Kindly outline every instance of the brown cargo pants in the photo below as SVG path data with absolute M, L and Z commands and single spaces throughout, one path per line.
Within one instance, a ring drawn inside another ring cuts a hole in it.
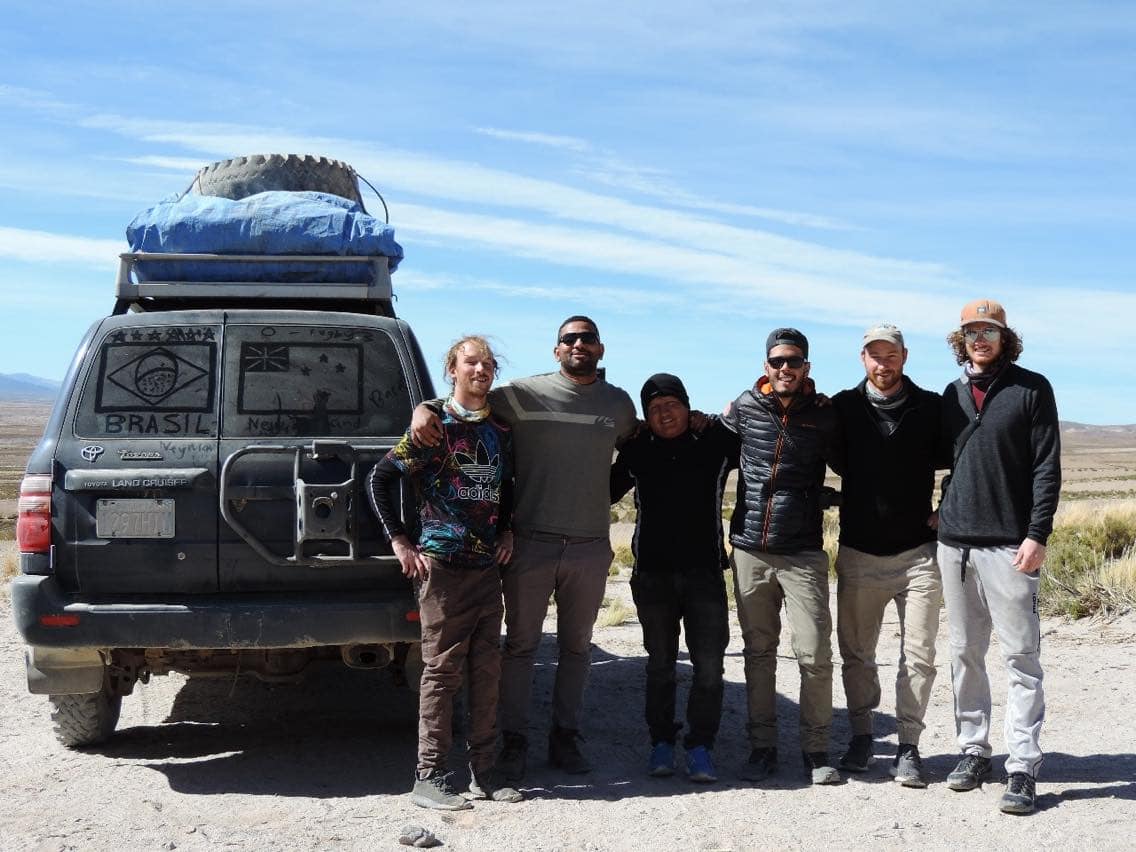
M 421 778 L 436 769 L 445 769 L 453 740 L 452 730 L 454 698 L 462 684 L 463 665 L 468 661 L 468 710 L 469 714 L 468 747 L 470 765 L 478 772 L 491 768 L 495 759 L 496 723 L 500 677 L 500 641 L 503 607 L 500 573 L 496 565 L 481 569 L 453 567 L 432 558 L 429 575 L 418 587 L 424 667 L 419 696 L 419 737 L 417 770 Z

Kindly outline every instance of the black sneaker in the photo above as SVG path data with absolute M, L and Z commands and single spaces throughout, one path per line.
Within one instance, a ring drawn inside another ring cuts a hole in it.
M 495 767 L 501 779 L 505 783 L 515 785 L 520 784 L 523 780 L 526 766 L 528 746 L 526 737 L 520 733 L 505 731 L 502 736 L 503 740 L 502 749 L 497 759 Z
M 550 733 L 548 758 L 551 765 L 569 774 L 584 774 L 591 771 L 592 767 L 579 748 L 578 741 L 581 737 L 577 730 L 554 726 Z
M 890 769 L 891 774 L 900 785 L 911 788 L 926 788 L 927 784 L 923 776 L 922 760 L 916 745 L 901 743 L 898 748 L 897 755 Z
M 838 771 L 831 764 L 828 754 L 824 752 L 818 752 L 808 753 L 802 752 L 803 763 L 806 771 L 809 775 L 813 785 L 828 785 L 840 783 L 841 777 Z
M 468 790 L 468 798 L 479 799 L 485 799 L 497 802 L 517 803 L 523 800 L 523 796 L 520 792 L 503 781 L 497 769 L 490 769 L 479 773 L 470 768 L 470 782 Z
M 1000 812 L 1011 814 L 1027 814 L 1035 811 L 1036 801 L 1035 778 L 1027 773 L 1021 772 L 1014 772 L 1009 775 L 1007 788 L 1000 801 Z
M 778 756 L 776 747 L 753 748 L 747 762 L 740 771 L 741 778 L 748 781 L 761 782 L 778 771 Z
M 871 734 L 855 734 L 851 739 L 847 750 L 841 759 L 839 765 L 841 769 L 857 773 L 866 772 L 873 759 L 873 738 Z
M 991 759 L 968 753 L 963 755 L 956 767 L 947 777 L 947 788 L 956 791 L 968 791 L 979 787 L 981 783 L 990 777 L 992 769 Z
M 423 778 L 416 778 L 410 797 L 411 801 L 420 807 L 444 810 L 456 810 L 469 809 L 473 806 L 456 791 L 452 784 L 452 774 L 440 769 L 435 769 Z

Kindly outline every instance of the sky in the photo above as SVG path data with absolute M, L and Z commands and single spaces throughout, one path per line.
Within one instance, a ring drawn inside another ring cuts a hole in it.
M 858 356 L 865 327 L 886 320 L 903 328 L 910 353 L 906 372 L 924 387 L 939 390 L 960 371 L 944 340 L 971 298 L 997 298 L 1025 343 L 1020 364 L 1045 374 L 1055 387 L 1061 419 L 1096 424 L 1136 424 L 1136 4 L 989 2 L 625 2 L 335 3 L 186 2 L 142 8 L 137 3 L 5 4 L 0 65 L 0 371 L 61 379 L 86 327 L 112 309 L 118 252 L 126 251 L 125 227 L 140 210 L 188 187 L 197 168 L 216 160 L 256 153 L 313 153 L 347 161 L 383 194 L 406 259 L 393 277 L 397 312 L 413 326 L 440 387 L 442 357 L 451 340 L 465 333 L 489 334 L 503 359 L 502 379 L 552 370 L 557 325 L 572 313 L 595 317 L 606 347 L 607 378 L 633 395 L 652 372 L 673 372 L 685 379 L 694 407 L 717 412 L 759 376 L 769 330 L 792 325 L 807 333 L 816 387 L 830 395 L 864 377 Z M 372 213 L 382 206 L 364 189 Z

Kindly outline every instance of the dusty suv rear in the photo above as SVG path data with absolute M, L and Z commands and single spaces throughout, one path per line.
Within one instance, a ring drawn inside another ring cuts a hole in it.
M 21 573 L 12 581 L 12 614 L 26 642 L 29 691 L 51 696 L 57 735 L 65 745 L 87 745 L 107 738 L 116 724 L 122 696 L 130 694 L 136 681 L 173 671 L 195 674 L 251 674 L 272 680 L 299 677 L 309 665 L 325 661 L 408 672 L 412 685 L 420 662 L 417 604 L 368 507 L 361 486 L 368 471 L 405 431 L 414 404 L 434 393 L 417 344 L 406 322 L 389 315 L 389 278 L 363 286 L 309 290 L 191 288 L 134 282 L 127 254 L 119 283 L 119 311 L 93 324 L 78 349 L 41 441 L 29 460 L 21 491 L 18 528 Z

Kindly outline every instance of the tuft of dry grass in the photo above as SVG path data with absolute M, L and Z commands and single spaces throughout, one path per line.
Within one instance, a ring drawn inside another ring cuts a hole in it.
M 1079 503 L 1063 509 L 1056 519 L 1054 532 L 1049 539 L 1041 583 L 1040 604 L 1043 612 L 1077 618 L 1099 614 L 1109 616 L 1136 609 L 1136 501 L 1119 501 L 1100 505 Z
M 624 624 L 636 613 L 620 599 L 610 598 L 604 598 L 596 623 L 600 627 L 612 627 Z

